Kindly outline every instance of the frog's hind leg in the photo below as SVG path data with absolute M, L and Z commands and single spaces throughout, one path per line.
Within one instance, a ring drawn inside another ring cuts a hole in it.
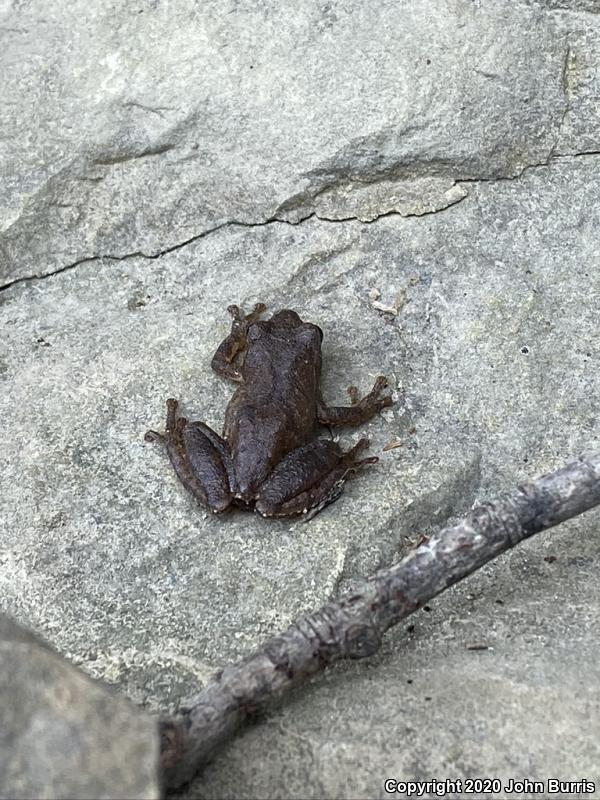
M 327 506 L 337 500 L 343 492 L 344 485 L 349 475 L 355 473 L 365 465 L 378 463 L 379 458 L 375 456 L 368 457 L 360 460 L 355 460 L 355 456 L 363 449 L 367 447 L 369 443 L 368 439 L 362 438 L 352 449 L 345 454 L 337 469 L 330 474 L 328 482 L 332 486 L 328 492 L 323 492 L 318 504 L 314 506 L 306 512 L 302 511 L 307 522 Z
M 220 513 L 228 508 L 233 500 L 230 482 L 231 468 L 231 460 L 227 443 L 206 425 L 200 422 L 189 423 L 185 417 L 176 417 L 178 402 L 172 398 L 167 401 L 167 416 L 165 433 L 161 434 L 155 431 L 148 431 L 145 436 L 146 441 L 159 441 L 165 443 L 171 463 L 178 477 L 187 490 L 191 492 L 198 502 L 215 513 Z
M 378 462 L 377 456 L 357 460 L 358 453 L 368 445 L 368 439 L 361 439 L 349 452 L 342 451 L 338 444 L 329 440 L 317 440 L 290 452 L 275 468 L 260 488 L 255 506 L 256 511 L 265 517 L 282 517 L 302 515 L 309 519 L 338 498 L 342 492 L 344 484 L 349 474 L 355 472 L 364 465 Z
M 231 333 L 222 341 L 215 353 L 211 362 L 211 368 L 221 376 L 237 382 L 241 382 L 241 374 L 235 363 L 238 355 L 246 349 L 247 343 L 247 332 L 250 325 L 267 309 L 263 303 L 257 303 L 250 314 L 244 315 L 237 305 L 230 305 L 227 310 L 233 318 Z

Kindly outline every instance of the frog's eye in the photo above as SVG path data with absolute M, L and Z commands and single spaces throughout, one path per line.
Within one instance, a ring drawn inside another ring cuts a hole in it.
M 252 324 L 248 329 L 246 336 L 248 341 L 254 341 L 258 339 L 262 335 L 263 331 L 263 323 L 258 322 Z
M 319 333 L 321 342 L 323 341 L 323 339 L 324 335 L 322 330 L 319 326 L 315 325 L 315 326 Z

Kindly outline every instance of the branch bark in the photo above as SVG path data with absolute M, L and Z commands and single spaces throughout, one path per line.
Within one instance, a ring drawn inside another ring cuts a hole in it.
M 471 574 L 489 561 L 527 538 L 600 504 L 600 452 L 578 459 L 559 470 L 522 486 L 492 502 L 476 507 L 460 522 L 431 536 L 396 565 L 380 571 L 340 599 L 327 604 L 317 611 L 299 618 L 288 630 L 270 640 L 257 652 L 238 664 L 227 667 L 197 696 L 190 707 L 181 709 L 177 715 L 161 721 L 161 768 L 165 787 L 177 787 L 190 780 L 223 742 L 233 735 L 243 722 L 280 698 L 293 687 L 337 660 L 370 656 L 378 650 L 384 633 L 442 591 Z

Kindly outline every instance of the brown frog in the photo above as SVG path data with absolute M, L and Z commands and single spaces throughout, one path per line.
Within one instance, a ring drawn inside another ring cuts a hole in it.
M 240 384 L 227 407 L 222 438 L 206 424 L 176 416 L 178 404 L 175 399 L 167 400 L 166 432 L 147 431 L 145 440 L 164 442 L 173 467 L 180 480 L 201 504 L 215 513 L 221 513 L 233 505 L 252 508 L 265 517 L 312 516 L 340 495 L 347 476 L 364 465 L 378 462 L 376 457 L 357 459 L 359 452 L 369 444 L 364 438 L 346 453 L 333 441 L 313 438 L 317 423 L 328 426 L 359 425 L 393 402 L 390 396 L 379 396 L 388 383 L 380 376 L 368 394 L 360 400 L 355 386 L 348 389 L 352 404 L 348 407 L 329 407 L 323 401 L 320 389 L 322 331 L 317 325 L 304 322 L 294 310 L 281 310 L 266 321 L 258 321 L 266 306 L 258 303 L 250 314 L 244 316 L 237 306 L 227 308 L 233 319 L 232 330 L 218 348 L 212 360 L 212 368 L 220 375 Z

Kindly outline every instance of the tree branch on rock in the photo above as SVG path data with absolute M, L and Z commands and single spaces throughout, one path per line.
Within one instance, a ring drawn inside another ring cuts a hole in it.
M 271 639 L 258 651 L 240 663 L 225 668 L 203 690 L 188 708 L 182 708 L 176 715 L 161 721 L 161 767 L 165 787 L 177 787 L 190 780 L 223 742 L 232 736 L 242 723 L 284 696 L 291 688 L 338 660 L 363 658 L 376 652 L 380 646 L 383 634 L 444 590 L 466 577 L 511 547 L 528 538 L 600 504 L 600 452 L 578 459 L 559 470 L 524 485 L 492 502 L 477 506 L 461 521 L 430 536 L 396 565 L 381 570 L 338 600 L 328 603 L 316 612 L 301 617 L 286 631 Z

